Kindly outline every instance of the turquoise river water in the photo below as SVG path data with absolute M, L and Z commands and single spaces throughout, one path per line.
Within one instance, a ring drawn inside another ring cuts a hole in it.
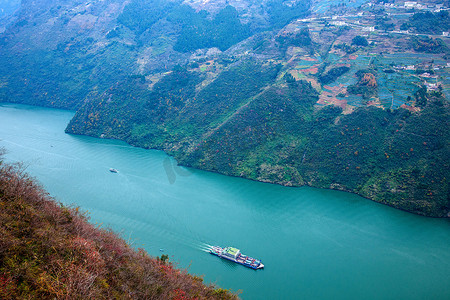
M 174 161 L 162 152 L 131 147 L 123 142 L 64 134 L 64 129 L 74 112 L 17 105 L 3 104 L 0 108 L 0 146 L 8 149 L 6 160 L 24 162 L 29 173 L 40 181 L 50 194 L 63 203 L 78 206 L 90 213 L 91 221 L 110 226 L 136 247 L 143 247 L 152 255 L 168 254 L 170 259 L 193 274 L 204 275 L 204 280 L 234 291 L 241 290 L 242 299 L 450 299 L 450 220 L 425 218 L 387 207 L 348 193 L 310 188 L 290 188 L 178 167 Z M 204 251 L 208 245 L 236 246 L 244 253 L 261 259 L 266 267 L 257 271 L 223 260 Z M 108 168 L 116 168 L 120 173 L 110 173 Z

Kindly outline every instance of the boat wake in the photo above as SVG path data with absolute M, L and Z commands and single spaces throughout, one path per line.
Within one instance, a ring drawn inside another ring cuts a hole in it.
M 205 243 L 201 243 L 197 245 L 197 249 L 205 252 L 210 252 L 210 251 L 213 246 L 209 244 Z

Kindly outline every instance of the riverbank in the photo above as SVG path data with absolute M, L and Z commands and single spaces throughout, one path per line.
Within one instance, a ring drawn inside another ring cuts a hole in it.
M 329 299 L 340 295 L 339 299 L 425 298 L 431 294 L 441 298 L 448 298 L 450 251 L 446 237 L 450 234 L 449 220 L 422 217 L 370 201 L 350 193 L 305 187 L 290 188 L 176 166 L 176 162 L 161 151 L 148 150 L 130 146 L 120 141 L 65 134 L 64 129 L 74 113 L 60 110 L 9 104 L 0 106 L 0 146 L 9 149 L 4 159 L 10 163 L 21 161 L 27 166 L 27 172 L 38 179 L 50 194 L 66 205 L 73 204 L 88 212 L 94 224 L 105 224 L 120 234 L 136 248 L 141 247 L 154 257 L 166 254 L 182 268 L 188 268 L 190 274 L 204 274 L 204 282 L 217 284 L 225 289 L 242 290 L 241 298 L 248 300 L 269 298 L 274 299 Z M 262 259 L 267 268 L 259 272 L 221 260 L 203 251 L 206 244 L 233 246 Z M 120 170 L 117 175 L 109 171 L 110 167 Z
M 9 165 L 0 162 L 0 298 L 5 299 L 32 298 L 74 298 L 97 299 L 125 298 L 142 299 L 237 299 L 237 296 L 227 290 L 204 284 L 201 277 L 188 274 L 186 270 L 177 269 L 168 259 L 167 255 L 155 258 L 149 256 L 143 249 L 135 250 L 116 234 L 112 231 L 89 223 L 86 213 L 78 208 L 64 206 L 56 202 L 30 177 L 26 174 L 20 165 Z
M 317 93 L 308 82 L 286 78 L 286 84 L 268 87 L 245 103 L 238 102 L 249 97 L 235 95 L 233 110 L 220 106 L 228 101 L 226 95 L 235 91 L 241 91 L 239 76 L 255 76 L 255 70 L 262 72 L 260 66 L 249 64 L 243 67 L 228 71 L 201 92 L 202 98 L 196 98 L 198 103 L 179 110 L 175 109 L 166 111 L 150 105 L 150 91 L 134 90 L 132 84 L 120 86 L 115 90 L 90 99 L 82 109 L 78 110 L 65 129 L 67 133 L 117 139 L 142 148 L 162 150 L 176 158 L 181 165 L 228 175 L 288 186 L 307 186 L 351 191 L 368 199 L 423 216 L 436 217 L 447 217 L 450 211 L 449 192 L 449 164 L 450 148 L 446 142 L 450 140 L 449 125 L 450 105 L 441 92 L 425 93 L 425 106 L 415 113 L 404 109 L 385 109 L 371 105 L 357 108 L 350 114 L 344 114 L 341 108 L 334 106 L 317 107 Z M 155 84 L 155 89 L 166 91 L 170 82 L 176 82 L 177 75 L 190 78 L 185 70 Z M 218 99 L 213 92 L 216 88 L 225 93 Z M 143 101 L 135 102 L 129 100 L 135 98 Z M 250 85 L 249 89 L 253 92 L 254 86 Z M 133 97 L 126 94 L 135 92 Z M 164 94 L 160 98 L 172 96 Z

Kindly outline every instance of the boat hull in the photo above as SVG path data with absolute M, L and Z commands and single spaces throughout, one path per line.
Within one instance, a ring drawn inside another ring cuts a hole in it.
M 255 270 L 264 268 L 264 264 L 261 263 L 263 262 L 258 261 L 258 263 L 255 263 L 256 260 L 252 258 L 250 263 L 246 263 L 244 259 L 239 259 L 240 257 L 237 259 L 223 255 L 222 256 L 222 251 L 223 249 L 217 246 L 215 246 L 210 249 L 210 253 L 223 259 L 227 259 L 228 260 L 244 266 Z M 246 256 L 241 256 L 246 258 L 248 257 Z

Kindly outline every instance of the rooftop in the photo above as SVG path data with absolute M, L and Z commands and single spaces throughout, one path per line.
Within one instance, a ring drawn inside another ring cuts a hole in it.
M 236 256 L 239 252 L 240 250 L 236 248 L 232 247 L 227 247 L 226 249 L 225 247 L 225 251 L 228 255 L 229 254 L 233 256 Z

